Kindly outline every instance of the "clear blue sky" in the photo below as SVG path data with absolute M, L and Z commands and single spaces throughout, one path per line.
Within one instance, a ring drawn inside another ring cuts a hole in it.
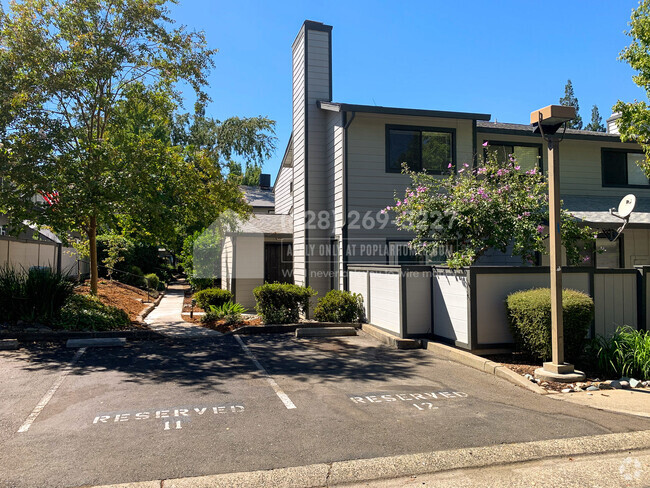
M 173 15 L 179 22 L 206 32 L 210 45 L 219 49 L 209 91 L 213 99 L 208 114 L 221 119 L 233 115 L 246 116 L 265 115 L 277 121 L 278 146 L 274 157 L 265 163 L 263 171 L 276 175 L 291 129 L 291 44 L 305 18 L 333 25 L 333 99 L 342 102 L 401 107 L 490 113 L 493 120 L 526 124 L 531 110 L 559 101 L 568 78 L 572 80 L 585 124 L 590 118 L 592 105 L 597 103 L 604 121 L 611 113 L 611 107 L 619 99 L 627 101 L 645 98 L 644 94 L 631 80 L 633 72 L 627 65 L 617 60 L 618 53 L 631 39 L 624 34 L 631 11 L 637 4 L 635 0 L 550 1 L 424 1 L 420 2 L 370 1 L 249 1 L 181 0 Z
M 219 49 L 208 90 L 213 100 L 207 114 L 222 120 L 230 116 L 267 116 L 275 120 L 278 139 L 275 155 L 264 164 L 264 171 L 275 177 L 291 131 L 291 44 L 305 18 L 333 25 L 333 101 L 374 105 L 487 113 L 496 121 L 526 123 L 531 110 L 559 101 L 568 78 L 572 80 L 584 122 L 589 122 L 592 104 L 598 104 L 604 122 L 616 100 L 645 99 L 645 95 L 632 81 L 633 70 L 617 59 L 619 51 L 631 41 L 624 33 L 632 10 L 638 5 L 636 0 L 547 1 L 543 2 L 484 0 L 441 1 L 437 0 L 400 2 L 377 0 L 278 1 L 258 0 L 180 0 L 179 5 L 172 7 L 172 17 L 191 28 L 205 31 L 210 45 Z

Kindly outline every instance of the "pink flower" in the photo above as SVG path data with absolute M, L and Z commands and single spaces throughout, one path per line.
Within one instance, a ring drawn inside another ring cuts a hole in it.
M 542 234 L 544 231 L 544 226 L 540 225 L 538 225 L 536 229 L 539 234 Z
M 520 170 L 520 166 L 515 166 L 514 169 L 516 170 Z
M 396 206 L 399 206 L 397 207 L 401 206 L 402 202 L 398 200 L 396 204 Z
M 483 147 L 487 147 L 488 145 L 488 141 L 485 141 L 482 145 Z
M 448 165 L 448 169 L 451 168 L 452 168 L 452 163 L 449 163 Z
M 582 261 L 585 263 L 589 262 L 590 261 L 590 257 L 589 256 L 585 256 Z

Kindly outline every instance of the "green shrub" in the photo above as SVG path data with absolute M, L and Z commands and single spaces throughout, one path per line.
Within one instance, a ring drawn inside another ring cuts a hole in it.
M 650 380 L 650 331 L 636 330 L 628 326 L 617 328 L 615 333 L 609 338 L 599 336 L 592 340 L 588 349 L 588 353 L 602 374 L 610 376 L 621 376 L 632 377 L 642 380 Z
M 129 318 L 125 311 L 112 306 L 105 305 L 96 297 L 88 295 L 79 295 L 78 294 L 70 297 L 61 311 L 61 316 L 56 325 L 67 330 L 87 330 L 100 331 L 124 328 L 130 323 Z
M 341 290 L 330 290 L 324 297 L 320 298 L 314 312 L 314 318 L 319 321 L 326 322 L 358 322 L 362 321 L 364 317 L 363 300 L 362 295 Z
M 256 309 L 258 313 L 264 320 L 268 324 L 275 324 L 294 323 L 298 322 L 300 313 L 308 314 L 309 309 L 310 299 L 318 293 L 310 287 L 305 287 L 289 284 L 272 283 L 274 284 L 265 284 L 254 289 L 253 293 L 256 299 Z
M 218 286 L 217 280 L 213 278 L 201 278 L 189 277 L 189 281 L 192 288 L 195 292 L 211 288 L 219 287 Z
M 240 322 L 242 319 L 242 314 L 247 312 L 247 309 L 240 304 L 229 301 L 219 306 L 209 305 L 205 315 L 201 319 L 202 322 L 208 322 L 216 320 L 225 319 L 226 325 L 231 325 Z
M 158 290 L 159 289 L 160 281 L 159 277 L 154 273 L 149 273 L 151 274 L 146 274 L 144 277 L 149 289 L 156 290 Z
M 194 294 L 194 299 L 196 300 L 196 304 L 201 308 L 208 311 L 210 305 L 217 307 L 219 307 L 225 303 L 233 300 L 233 296 L 231 292 L 227 290 L 218 288 L 209 288 L 200 291 Z
M 506 306 L 510 329 L 516 344 L 519 349 L 544 360 L 549 360 L 552 354 L 551 337 L 551 295 L 549 287 L 516 292 L 507 297 Z M 594 304 L 592 298 L 585 294 L 574 290 L 563 290 L 562 298 L 563 306 L 563 321 L 565 352 L 565 356 L 568 361 L 573 361 L 578 358 L 583 351 L 587 332 L 590 327 L 594 314 Z
M 20 320 L 27 322 L 33 322 L 50 325 L 59 315 L 62 308 L 68 299 L 73 293 L 74 283 L 61 273 L 54 272 L 48 268 L 32 268 L 28 272 L 24 270 L 18 271 L 13 268 L 3 266 L 0 270 L 0 316 L 3 321 L 14 322 Z

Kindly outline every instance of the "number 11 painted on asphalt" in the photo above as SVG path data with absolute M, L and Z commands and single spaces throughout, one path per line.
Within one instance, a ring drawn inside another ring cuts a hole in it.
M 164 431 L 165 430 L 170 430 L 171 428 L 171 422 L 169 421 L 165 421 Z M 175 423 L 175 429 L 181 429 L 181 422 L 180 420 L 176 420 Z

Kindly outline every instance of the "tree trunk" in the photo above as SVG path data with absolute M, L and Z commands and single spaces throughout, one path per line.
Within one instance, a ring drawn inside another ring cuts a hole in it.
M 90 290 L 92 295 L 97 295 L 98 279 L 97 247 L 96 239 L 97 225 L 97 221 L 95 216 L 91 216 L 90 223 L 88 230 L 90 260 Z

